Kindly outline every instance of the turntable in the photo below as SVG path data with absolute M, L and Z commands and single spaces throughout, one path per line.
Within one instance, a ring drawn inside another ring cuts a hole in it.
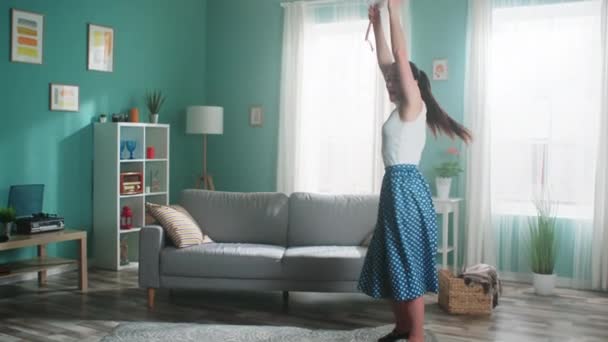
M 38 213 L 31 216 L 22 217 L 16 220 L 17 229 L 17 233 L 26 235 L 29 234 L 34 234 L 47 232 L 56 231 L 64 229 L 64 218 L 54 214 Z

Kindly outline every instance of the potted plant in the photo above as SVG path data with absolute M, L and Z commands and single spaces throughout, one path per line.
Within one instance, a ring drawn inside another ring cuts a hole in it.
M 552 295 L 554 291 L 556 275 L 554 274 L 554 270 L 557 254 L 557 243 L 555 226 L 556 218 L 552 204 L 548 199 L 535 200 L 536 216 L 529 218 L 529 229 L 530 237 L 529 241 L 530 257 L 530 263 L 533 274 L 533 283 L 535 291 L 538 295 Z
M 10 235 L 12 228 L 14 222 L 16 218 L 16 212 L 14 208 L 0 208 L 0 223 L 2 223 L 4 227 L 3 228 L 4 233 L 3 236 L 10 237 Z
M 99 117 L 99 121 L 100 123 L 104 123 L 107 122 L 107 118 L 106 114 L 101 114 Z
M 155 90 L 146 94 L 145 99 L 146 105 L 149 111 L 150 117 L 150 123 L 158 123 L 158 119 L 161 107 L 166 99 L 160 90 Z
M 458 160 L 459 152 L 455 147 L 451 147 L 445 152 L 451 156 L 449 161 L 445 161 L 435 168 L 437 175 L 436 179 L 437 197 L 440 199 L 449 199 L 452 177 L 456 176 L 463 171 Z

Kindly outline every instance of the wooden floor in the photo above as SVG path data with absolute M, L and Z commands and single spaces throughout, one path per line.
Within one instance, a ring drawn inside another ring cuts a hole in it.
M 292 293 L 288 310 L 282 309 L 281 293 L 213 291 L 161 291 L 157 296 L 157 309 L 148 313 L 145 302 L 145 292 L 137 287 L 137 272 L 129 269 L 120 273 L 94 270 L 89 274 L 90 288 L 88 294 L 80 294 L 75 288 L 77 274 L 74 272 L 57 276 L 50 276 L 47 288 L 38 288 L 35 281 L 0 287 L 0 341 L 97 341 L 121 322 L 137 321 L 160 322 L 184 322 L 292 326 L 329 329 L 349 329 L 390 324 L 392 317 L 385 302 L 372 300 L 360 294 L 332 294 Z M 608 341 L 608 294 L 567 290 L 560 290 L 558 296 L 547 298 L 535 296 L 527 285 L 508 284 L 505 288 L 499 306 L 491 317 L 464 317 L 447 315 L 438 308 L 435 296 L 427 296 L 427 329 L 435 333 L 439 341 Z

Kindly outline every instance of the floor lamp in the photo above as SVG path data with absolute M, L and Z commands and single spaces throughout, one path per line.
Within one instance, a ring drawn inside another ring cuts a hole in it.
M 207 190 L 215 190 L 212 176 L 207 172 L 207 136 L 210 134 L 223 134 L 223 107 L 203 106 L 191 106 L 187 108 L 187 113 L 186 134 L 203 134 L 203 168 L 201 177 L 197 180 L 197 189 L 202 187 Z

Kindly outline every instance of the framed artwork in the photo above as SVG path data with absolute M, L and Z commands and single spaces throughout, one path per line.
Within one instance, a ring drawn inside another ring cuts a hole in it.
M 54 84 L 50 84 L 50 111 L 64 111 L 79 112 L 79 87 L 74 85 Z
M 44 15 L 12 9 L 11 14 L 11 62 L 18 62 L 36 64 L 42 64 L 43 60 Z
M 263 107 L 260 105 L 255 105 L 250 107 L 250 109 L 249 122 L 251 127 L 262 127 L 263 125 Z
M 433 61 L 433 80 L 448 80 L 448 60 L 446 59 L 437 59 Z
M 113 72 L 114 31 L 112 28 L 90 24 L 89 23 L 88 30 L 88 70 L 107 72 Z

